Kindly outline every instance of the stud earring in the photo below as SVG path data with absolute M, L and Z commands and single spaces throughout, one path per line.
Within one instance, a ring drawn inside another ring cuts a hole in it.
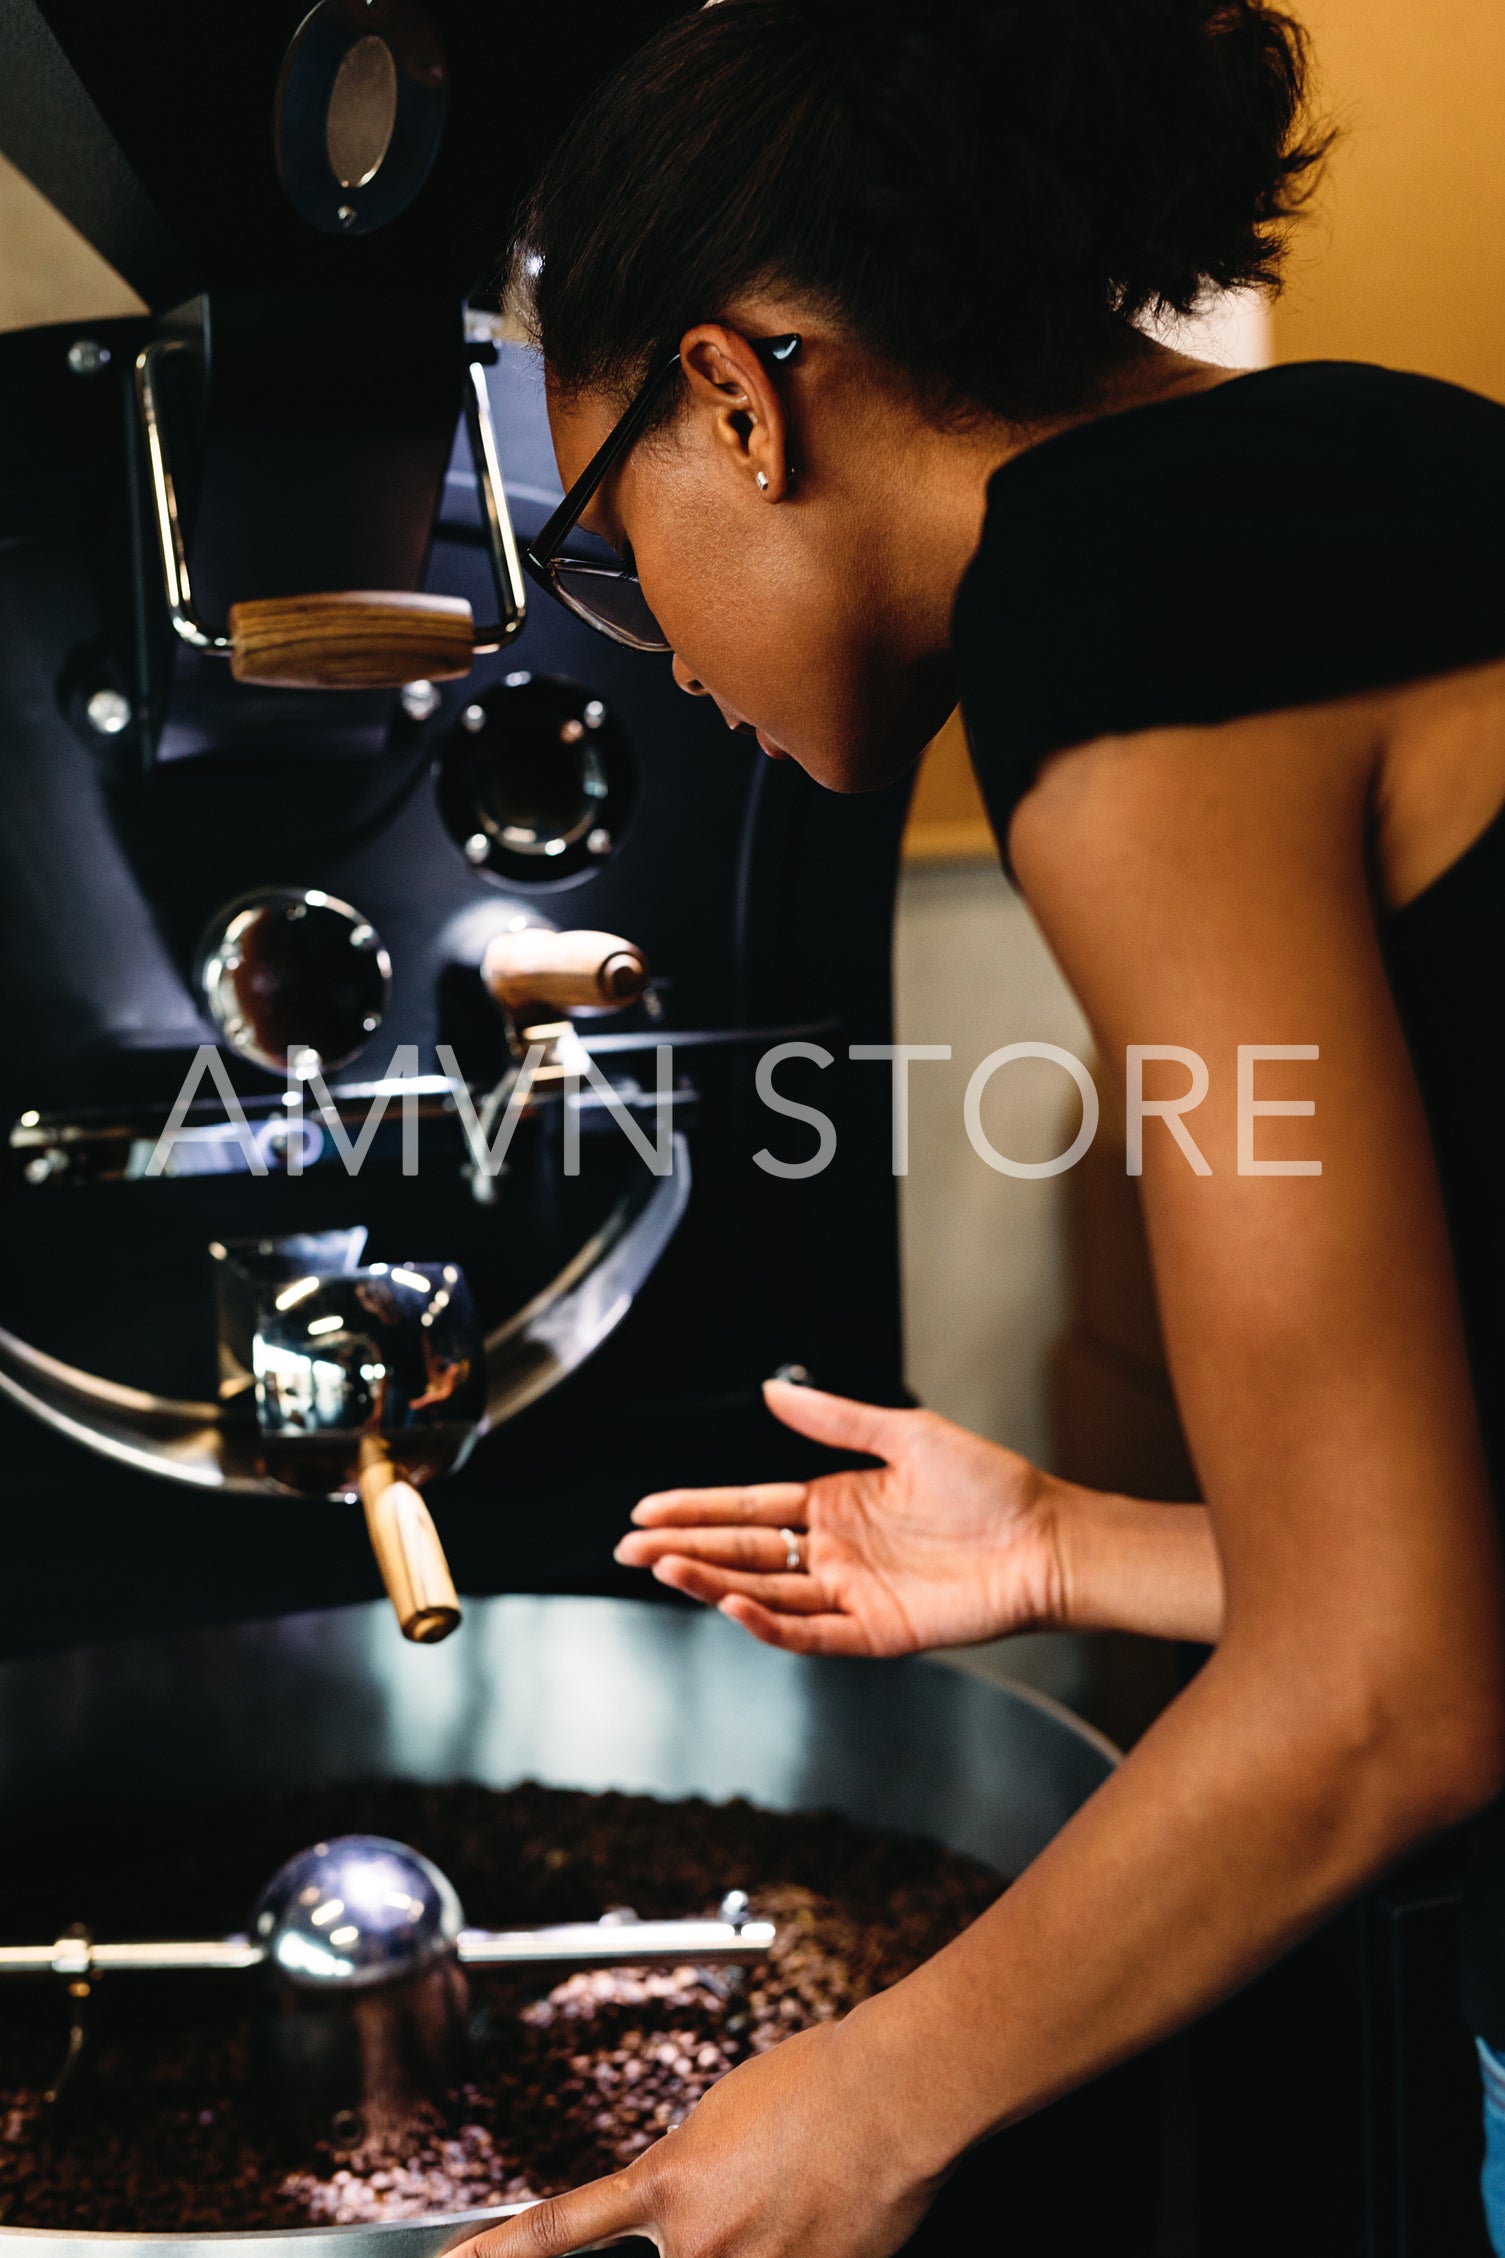
M 756 475 L 756 484 L 760 492 L 768 491 L 769 481 L 767 475 L 760 470 Z

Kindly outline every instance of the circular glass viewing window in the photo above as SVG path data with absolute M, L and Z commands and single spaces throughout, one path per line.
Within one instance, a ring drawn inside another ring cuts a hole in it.
M 389 150 L 396 123 L 398 100 L 398 73 L 391 49 L 382 38 L 370 33 L 345 50 L 337 69 L 325 120 L 326 151 L 331 170 L 342 189 L 365 188 L 375 178 Z
M 316 890 L 272 890 L 233 902 L 213 920 L 200 952 L 200 987 L 204 1002 L 226 1048 L 255 1065 L 283 1074 L 298 1053 L 315 1052 L 320 1069 L 343 1066 L 363 1048 L 385 1016 L 391 976 L 391 963 L 373 927 L 351 906 Z
M 629 811 L 632 792 L 630 755 L 624 735 L 602 700 L 580 685 L 516 672 L 463 708 L 446 741 L 439 772 L 439 802 L 445 824 L 473 867 L 512 885 L 556 883 L 597 865 L 614 851 Z
M 415 0 L 322 0 L 300 23 L 284 57 L 275 100 L 276 155 L 283 188 L 300 216 L 325 233 L 359 235 L 381 228 L 405 210 L 423 187 L 443 135 L 446 107 L 445 55 L 439 35 Z

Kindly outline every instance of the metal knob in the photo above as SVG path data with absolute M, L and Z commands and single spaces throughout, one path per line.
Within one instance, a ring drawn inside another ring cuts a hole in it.
M 390 1838 L 352 1835 L 317 1844 L 288 1860 L 268 1882 L 253 1913 L 252 1936 L 264 1949 L 267 1964 L 294 1986 L 310 1989 L 353 1988 L 404 1980 L 455 1955 L 464 1920 L 458 1896 L 447 1878 L 419 1852 Z

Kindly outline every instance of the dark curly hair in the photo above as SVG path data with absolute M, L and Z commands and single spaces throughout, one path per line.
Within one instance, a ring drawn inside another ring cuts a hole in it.
M 595 94 L 553 155 L 517 225 L 509 281 L 561 386 L 629 393 L 650 361 L 696 321 L 720 318 L 747 291 L 770 285 L 819 304 L 905 378 L 933 414 L 981 409 L 1014 421 L 1083 404 L 1135 340 L 1143 316 L 1188 311 L 1211 286 L 1276 285 L 1287 231 L 1328 142 L 1306 119 L 1307 48 L 1298 24 L 1264 0 L 726 0 L 672 21 Z

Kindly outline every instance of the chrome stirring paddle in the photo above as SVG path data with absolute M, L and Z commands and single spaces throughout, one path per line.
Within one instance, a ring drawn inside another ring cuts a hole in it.
M 728 1892 L 715 1919 L 642 1921 L 623 1909 L 599 1920 L 501 1932 L 468 1927 L 455 1888 L 431 1862 L 402 1842 L 352 1834 L 314 1845 L 283 1864 L 256 1902 L 249 1934 L 187 1941 L 99 1942 L 76 1930 L 47 1945 L 0 1945 L 0 1975 L 54 1975 L 74 1994 L 110 1973 L 261 1972 L 263 1988 L 257 2052 L 266 2090 L 280 2113 L 306 2138 L 333 2138 L 346 2149 L 399 2133 L 421 2102 L 436 2098 L 463 2073 L 468 2050 L 466 1970 L 509 1967 L 744 1966 L 764 1958 L 777 1934 L 771 1922 L 753 1920 L 743 1891 Z

